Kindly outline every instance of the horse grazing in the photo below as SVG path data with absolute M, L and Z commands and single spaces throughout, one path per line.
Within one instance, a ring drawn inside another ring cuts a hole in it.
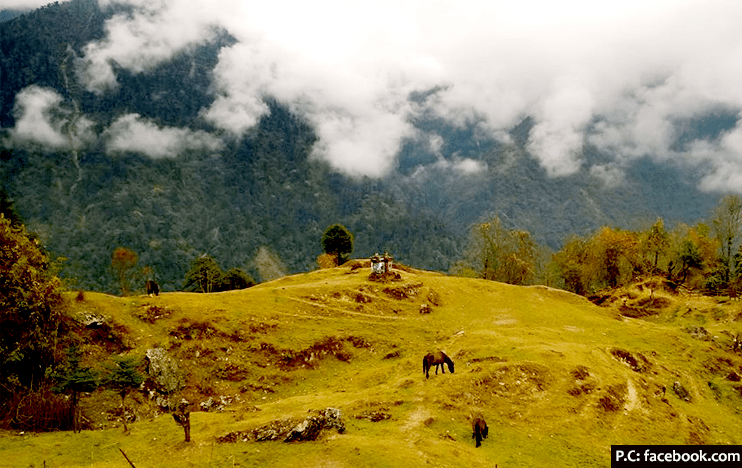
M 423 359 L 423 372 L 426 376 L 426 378 L 429 378 L 429 371 L 434 364 L 436 368 L 436 376 L 440 365 L 443 375 L 445 372 L 445 368 L 443 364 L 447 365 L 451 373 L 454 373 L 454 364 L 452 360 L 446 355 L 442 351 L 438 351 L 431 353 L 427 354 Z
M 482 417 L 475 417 L 472 424 L 473 428 L 473 436 L 476 441 L 476 447 L 480 447 L 483 439 L 487 437 L 488 433 L 488 427 L 485 421 Z
M 158 296 L 160 291 L 159 286 L 156 281 L 152 280 L 147 280 L 145 284 L 147 293 L 147 295 L 151 296 L 153 295 Z

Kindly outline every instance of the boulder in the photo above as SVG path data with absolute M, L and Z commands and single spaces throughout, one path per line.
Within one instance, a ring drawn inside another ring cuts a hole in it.
M 334 429 L 341 433 L 345 432 L 345 425 L 340 410 L 335 408 L 327 408 L 323 410 L 315 410 L 302 421 L 298 422 L 294 419 L 278 420 L 269 423 L 249 431 L 242 431 L 232 432 L 217 438 L 218 442 L 223 443 L 257 441 L 270 441 L 281 440 L 285 442 L 310 441 L 316 440 L 324 430 Z
M 182 389 L 185 387 L 185 379 L 182 371 L 175 360 L 162 348 L 154 348 L 146 350 L 145 359 L 147 365 L 148 383 L 150 387 L 163 394 L 169 395 Z
M 322 431 L 328 429 L 336 429 L 340 433 L 345 432 L 345 425 L 342 419 L 340 410 L 335 408 L 327 408 L 309 416 L 303 421 L 291 429 L 283 441 L 287 442 L 316 440 Z

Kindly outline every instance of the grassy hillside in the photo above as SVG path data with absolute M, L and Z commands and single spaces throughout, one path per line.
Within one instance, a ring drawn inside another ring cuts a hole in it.
M 455 466 L 468 467 L 609 466 L 610 444 L 742 444 L 739 431 L 742 358 L 733 351 L 734 337 L 740 330 L 741 304 L 672 294 L 648 283 L 608 296 L 601 308 L 581 297 L 544 287 L 518 287 L 480 280 L 458 278 L 404 268 L 395 281 L 370 282 L 368 266 L 355 261 L 343 267 L 290 276 L 246 290 L 211 294 L 167 293 L 157 297 L 120 298 L 85 292 L 83 301 L 70 297 L 76 312 L 107 317 L 109 327 L 87 350 L 90 362 L 101 362 L 107 353 L 127 349 L 127 353 L 143 356 L 147 348 L 162 347 L 178 360 L 186 375 L 187 387 L 182 393 L 195 407 L 210 397 L 224 408 L 192 412 L 192 442 L 183 443 L 183 432 L 168 414 L 159 414 L 144 394 L 136 395 L 138 420 L 125 436 L 113 411 L 120 401 L 113 392 L 99 391 L 84 400 L 86 415 L 98 429 L 81 433 L 0 434 L 0 453 L 15 466 L 125 466 L 121 448 L 137 467 L 170 466 L 321 466 L 342 467 Z M 312 442 L 241 441 L 252 430 L 290 419 L 302 421 L 310 410 L 340 409 L 347 429 L 343 433 L 331 430 Z M 455 360 L 455 373 L 422 375 L 422 355 L 439 348 Z M 481 448 L 474 448 L 470 418 L 481 413 L 491 429 Z M 673 389 L 676 382 L 688 392 L 688 402 Z M 236 442 L 216 442 L 231 433 Z M 425 303 L 431 313 L 419 313 Z

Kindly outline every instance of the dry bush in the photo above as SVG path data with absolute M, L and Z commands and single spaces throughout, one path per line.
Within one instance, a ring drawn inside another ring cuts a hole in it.
M 68 430 L 73 427 L 73 410 L 71 400 L 57 394 L 47 388 L 29 392 L 18 392 L 11 395 L 9 399 L 0 406 L 0 427 L 26 431 L 41 431 Z
M 317 262 L 320 269 L 329 269 L 337 267 L 338 263 L 336 255 L 332 254 L 324 253 L 317 257 Z

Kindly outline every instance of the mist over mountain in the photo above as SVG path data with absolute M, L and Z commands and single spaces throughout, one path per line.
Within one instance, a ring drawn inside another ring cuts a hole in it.
M 354 257 L 389 250 L 398 260 L 416 267 L 446 271 L 462 254 L 470 224 L 497 214 L 507 226 L 529 230 L 540 241 L 556 250 L 570 233 L 584 234 L 604 224 L 630 228 L 662 215 L 667 222 L 694 222 L 707 216 L 720 194 L 737 189 L 739 102 L 718 93 L 704 97 L 676 80 L 672 63 L 659 75 L 646 74 L 632 92 L 607 80 L 605 87 L 622 91 L 610 96 L 578 81 L 562 87 L 563 75 L 556 76 L 543 96 L 528 93 L 525 84 L 510 94 L 497 87 L 518 82 L 514 78 L 488 89 L 452 74 L 430 72 L 449 65 L 449 55 L 387 56 L 358 38 L 338 36 L 307 35 L 304 42 L 329 55 L 312 55 L 281 35 L 290 26 L 300 33 L 311 29 L 296 19 L 302 11 L 285 12 L 285 17 L 240 3 L 231 20 L 221 8 L 209 8 L 195 1 L 123 2 L 76 0 L 47 6 L 0 23 L 0 130 L 2 186 L 27 224 L 55 255 L 66 257 L 61 274 L 83 288 L 115 292 L 116 284 L 110 271 L 111 253 L 121 245 L 139 254 L 139 266 L 150 266 L 165 290 L 179 289 L 191 261 L 204 253 L 213 256 L 223 268 L 243 267 L 257 279 L 269 279 L 256 259 L 267 252 L 287 274 L 314 268 L 323 230 L 332 223 L 344 223 L 355 236 Z M 386 18 L 383 41 L 408 41 L 403 24 L 391 24 L 384 10 L 370 14 Z M 486 60 L 473 48 L 457 51 L 468 60 Z M 343 22 L 338 32 L 351 34 L 352 28 Z M 353 66 L 339 67 L 349 56 Z M 501 66 L 513 65 L 509 54 Z

